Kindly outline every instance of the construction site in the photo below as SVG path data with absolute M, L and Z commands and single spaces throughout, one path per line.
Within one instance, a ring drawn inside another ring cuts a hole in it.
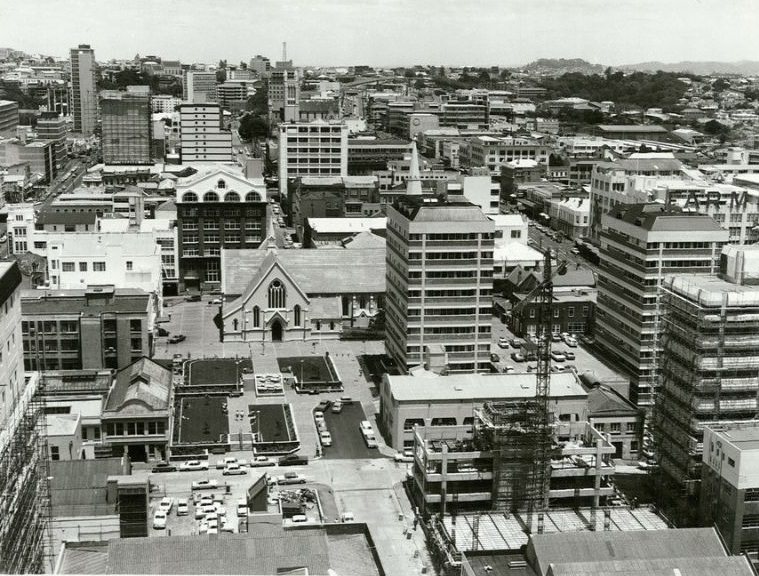
M 661 504 L 679 527 L 696 525 L 701 476 L 704 425 L 751 420 L 758 418 L 759 370 L 759 287 L 756 282 L 759 274 L 747 274 L 744 265 L 737 273 L 728 270 L 719 278 L 700 275 L 686 275 L 665 279 L 662 288 L 662 329 L 663 351 L 660 363 L 661 376 L 654 416 L 654 436 L 659 465 L 655 470 L 655 479 Z
M 49 474 L 45 425 L 45 399 L 39 388 L 38 373 L 26 374 L 26 380 L 22 393 L 0 431 L 0 573 L 49 573 L 52 569 L 50 562 L 53 552 L 50 545 L 50 513 Z

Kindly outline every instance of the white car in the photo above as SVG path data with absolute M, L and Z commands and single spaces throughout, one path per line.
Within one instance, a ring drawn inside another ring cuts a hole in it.
M 577 347 L 577 340 L 572 336 L 568 336 L 565 340 L 565 344 L 570 347 Z
M 167 513 L 162 510 L 157 510 L 154 515 L 153 522 L 153 529 L 165 529 L 167 521 Z
M 205 512 L 202 506 L 196 506 L 195 509 L 194 518 L 197 520 L 201 520 L 205 518 Z
M 315 411 L 314 414 L 314 420 L 317 422 L 322 422 L 324 421 L 324 417 L 323 412 L 319 411 Z
M 343 406 L 342 402 L 338 400 L 333 403 L 331 408 L 331 412 L 334 413 L 340 413 L 342 410 Z
M 266 456 L 256 456 L 250 460 L 249 467 L 259 467 L 274 466 L 275 462 L 270 458 Z
M 401 452 L 397 452 L 394 456 L 394 460 L 397 462 L 413 462 L 414 458 L 413 451 L 410 449 L 406 449 Z
M 248 516 L 248 512 L 247 501 L 244 499 L 240 499 L 237 503 L 237 516 L 240 517 L 246 517 Z
M 508 348 L 509 344 L 508 340 L 504 337 L 500 337 L 498 341 L 498 346 L 503 349 Z
M 226 457 L 222 460 L 218 460 L 216 463 L 216 469 L 224 469 L 230 464 L 237 464 L 239 460 L 235 457 Z
M 551 358 L 556 362 L 562 362 L 566 361 L 566 356 L 565 358 L 564 354 L 559 351 L 552 351 L 551 354 Z
M 275 484 L 281 485 L 292 484 L 301 484 L 307 482 L 306 478 L 297 473 L 293 472 L 288 472 L 281 476 L 268 479 L 270 483 Z
M 191 486 L 192 490 L 214 489 L 219 487 L 218 481 L 214 479 L 205 479 L 203 480 L 193 481 Z
M 326 431 L 322 431 L 321 433 L 320 431 L 320 440 L 323 446 L 331 446 L 332 444 L 332 438 L 330 432 Z
M 181 498 L 177 500 L 177 516 L 189 515 L 189 509 L 188 500 L 185 498 Z
M 222 473 L 224 475 L 243 475 L 247 474 L 247 467 L 241 465 L 237 463 L 229 463 L 224 469 Z
M 173 507 L 174 502 L 172 497 L 164 497 L 161 501 L 159 505 L 159 509 L 163 511 L 168 515 Z
M 223 532 L 234 533 L 235 531 L 234 523 L 230 520 L 224 519 L 221 524 L 220 530 Z
M 208 470 L 208 461 L 192 460 L 183 462 L 180 466 L 180 471 L 189 471 L 204 470 Z

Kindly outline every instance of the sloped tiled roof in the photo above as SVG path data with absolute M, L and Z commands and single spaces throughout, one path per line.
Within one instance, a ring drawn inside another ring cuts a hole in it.
M 599 385 L 592 388 L 588 391 L 588 398 L 589 412 L 591 416 L 597 416 L 617 414 L 624 412 L 634 414 L 638 411 L 635 406 L 613 389 L 603 385 Z

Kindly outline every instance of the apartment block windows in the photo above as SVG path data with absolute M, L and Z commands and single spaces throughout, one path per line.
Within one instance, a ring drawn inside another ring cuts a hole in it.
M 106 263 L 104 262 L 93 262 L 93 271 L 98 272 L 105 272 L 106 270 Z
M 75 263 L 73 262 L 63 262 L 62 265 L 62 271 L 65 272 L 74 272 L 75 270 Z

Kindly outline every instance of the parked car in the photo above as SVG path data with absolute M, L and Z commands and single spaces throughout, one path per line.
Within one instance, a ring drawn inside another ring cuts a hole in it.
M 280 485 L 299 484 L 306 483 L 306 478 L 298 473 L 292 472 L 288 472 L 283 475 L 276 477 L 270 479 L 270 482 Z
M 521 353 L 517 352 L 513 352 L 511 355 L 512 360 L 516 362 L 524 362 L 525 360 L 525 356 Z
M 491 362 L 495 362 L 496 363 L 500 361 L 500 357 L 499 355 L 495 353 L 491 353 L 490 356 L 490 358 Z
M 225 457 L 224 459 L 216 461 L 216 466 L 215 464 L 216 469 L 224 469 L 230 464 L 234 464 L 238 463 L 238 461 L 236 457 Z
M 504 337 L 500 337 L 498 341 L 498 346 L 503 349 L 507 348 L 509 344 L 507 339 Z
M 514 367 L 509 365 L 505 365 L 502 370 L 503 373 L 510 373 L 515 372 L 515 368 Z
M 354 514 L 351 512 L 343 512 L 340 517 L 342 523 L 353 522 L 355 521 Z
M 160 337 L 164 337 L 169 336 L 169 331 L 164 328 L 160 327 L 158 327 L 157 330 L 157 335 Z
M 517 350 L 521 349 L 521 347 L 525 345 L 525 340 L 520 338 L 514 338 L 509 342 L 511 346 L 511 347 Z
M 551 341 L 554 342 L 560 342 L 562 339 L 559 333 L 551 333 Z
M 189 515 L 189 509 L 188 500 L 185 498 L 179 498 L 177 501 L 177 516 Z
M 373 435 L 373 428 L 371 424 L 368 420 L 363 420 L 365 421 L 361 421 L 359 427 L 363 434 L 364 433 L 372 433 Z
M 576 357 L 574 352 L 570 351 L 571 350 L 567 350 L 562 352 L 566 359 L 569 360 L 575 360 Z
M 567 370 L 567 366 L 559 364 L 557 364 L 551 366 L 551 371 L 556 372 L 563 372 Z
M 332 439 L 331 435 L 329 431 L 322 431 L 319 436 L 322 446 L 331 446 L 332 444 Z
M 317 406 L 315 410 L 315 412 L 324 412 L 330 407 L 331 403 L 329 400 L 322 400 Z
M 249 467 L 261 467 L 274 466 L 275 462 L 270 458 L 266 456 L 256 456 L 250 460 Z
M 323 421 L 324 421 L 324 416 L 323 412 L 319 411 L 315 411 L 314 414 L 314 419 L 316 422 Z
M 235 530 L 233 522 L 224 518 L 221 523 L 220 530 L 222 532 L 234 533 Z
M 219 487 L 218 481 L 214 479 L 202 479 L 204 480 L 193 481 L 191 486 L 192 490 L 196 490 L 215 489 Z
M 157 510 L 154 515 L 153 522 L 153 529 L 165 529 L 167 521 L 167 513 L 163 510 Z
M 236 509 L 238 517 L 248 517 L 248 511 L 247 502 L 244 498 L 237 501 L 237 505 Z
M 196 302 L 201 301 L 201 296 L 196 294 L 197 295 L 192 295 L 185 297 L 185 300 L 188 302 Z
M 342 411 L 343 405 L 339 400 L 333 403 L 331 409 L 332 413 L 339 413 Z
M 406 449 L 401 452 L 397 452 L 394 456 L 394 460 L 397 462 L 413 462 L 414 458 L 413 451 L 410 449 Z
M 238 463 L 229 463 L 224 469 L 222 473 L 224 475 L 243 475 L 247 474 L 247 467 L 243 466 Z
M 201 520 L 205 518 L 205 512 L 203 508 L 203 507 L 196 505 L 195 510 L 194 516 L 195 520 Z
M 565 342 L 567 346 L 572 347 L 577 347 L 577 341 L 574 337 L 570 336 L 566 338 Z
M 189 460 L 180 464 L 180 471 L 189 471 L 204 470 L 208 470 L 209 466 L 207 461 L 193 460 Z
M 551 358 L 556 362 L 565 362 L 566 358 L 562 352 L 558 351 L 552 351 L 551 354 Z
M 376 438 L 373 433 L 371 434 L 364 434 L 364 440 L 367 447 L 371 449 L 372 448 L 378 448 L 378 444 L 377 443 Z
M 288 466 L 303 465 L 308 464 L 308 457 L 295 454 L 291 454 L 284 456 L 280 457 L 278 461 L 279 466 Z
M 182 334 L 176 334 L 168 338 L 168 342 L 174 344 L 174 343 L 178 343 L 184 341 L 186 338 L 186 336 Z
M 176 466 L 170 464 L 165 462 L 156 463 L 152 469 L 152 473 L 156 473 L 174 472 L 177 470 Z
M 343 405 L 349 405 L 353 403 L 353 401 L 352 397 L 348 396 L 341 396 L 339 400 Z
M 174 503 L 173 498 L 169 497 L 164 497 L 159 504 L 159 508 L 168 514 L 169 514 L 172 508 Z

